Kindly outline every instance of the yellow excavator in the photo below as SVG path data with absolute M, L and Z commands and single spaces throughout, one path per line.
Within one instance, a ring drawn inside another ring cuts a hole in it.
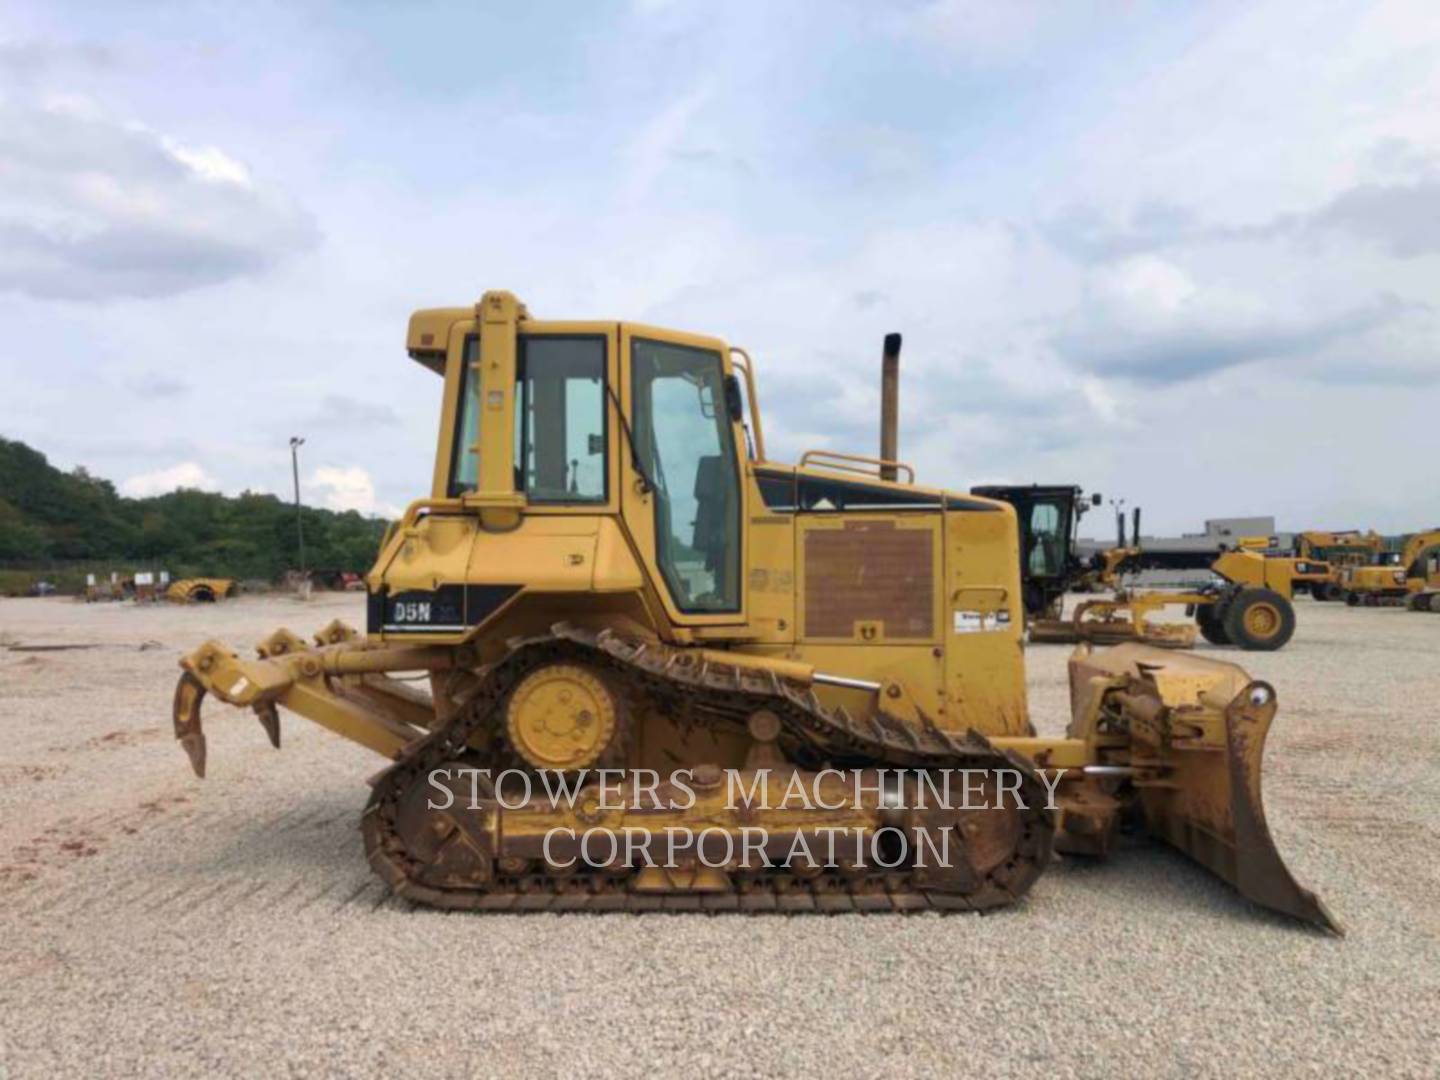
M 1402 553 L 1402 561 L 1406 568 L 1408 593 L 1407 606 L 1412 610 L 1440 613 L 1440 527 L 1415 534 L 1408 539 Z
M 1328 566 L 1328 573 L 1323 579 L 1311 581 L 1307 586 L 1312 598 L 1318 601 L 1344 600 L 1343 578 L 1347 567 L 1375 564 L 1385 549 L 1384 537 L 1373 531 L 1345 530 L 1333 531 L 1307 530 L 1296 534 L 1293 539 L 1293 555 L 1297 558 Z
M 1410 534 L 1399 552 L 1380 553 L 1366 563 L 1349 565 L 1343 568 L 1340 583 L 1343 598 L 1349 606 L 1406 606 L 1412 610 L 1440 611 L 1440 546 L 1440 528 Z
M 986 910 L 1020 901 L 1056 854 L 1100 856 L 1132 825 L 1178 848 L 1257 904 L 1338 933 L 1338 923 L 1287 871 L 1267 829 L 1261 794 L 1262 751 L 1279 703 L 1274 688 L 1233 664 L 1129 645 L 1100 652 L 1082 644 L 1070 660 L 1071 716 L 1065 735 L 1038 734 L 1027 710 L 1017 515 L 1005 502 L 918 484 L 897 455 L 899 334 L 886 337 L 880 457 L 811 450 L 795 466 L 768 459 L 751 358 L 718 338 L 626 322 L 538 320 L 509 292 L 488 291 L 475 306 L 420 310 L 409 320 L 408 352 L 444 382 L 432 485 L 388 534 L 369 577 L 365 633 L 334 622 L 309 641 L 279 629 L 249 659 L 212 639 L 185 655 L 174 699 L 174 731 L 200 776 L 207 768 L 200 707 L 206 694 L 254 712 L 277 747 L 282 708 L 373 750 L 390 763 L 373 781 L 361 828 L 370 867 L 400 895 L 436 907 L 485 911 L 909 912 Z

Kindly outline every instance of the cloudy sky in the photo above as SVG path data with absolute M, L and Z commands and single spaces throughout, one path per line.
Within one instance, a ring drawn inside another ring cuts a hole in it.
M 188 486 L 289 491 L 288 435 L 303 434 L 308 499 L 383 514 L 426 489 L 439 382 L 403 355 L 403 323 L 413 307 L 471 303 L 486 287 L 512 288 L 541 316 L 631 318 L 719 334 L 756 355 L 772 457 L 791 458 L 807 447 L 874 450 L 880 337 L 905 332 L 901 450 L 929 484 L 1070 480 L 1141 505 L 1155 530 L 1194 530 L 1205 517 L 1271 512 L 1283 528 L 1369 526 L 1395 531 L 1440 523 L 1440 4 L 978 2 L 729 4 L 674 2 L 499 5 L 72 5 L 50 1 L 0 11 L 0 432 L 143 493 Z

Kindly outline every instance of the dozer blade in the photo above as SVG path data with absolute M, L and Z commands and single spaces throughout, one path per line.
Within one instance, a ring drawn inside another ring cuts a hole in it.
M 1083 641 L 1103 645 L 1137 642 L 1166 649 L 1184 649 L 1193 647 L 1195 643 L 1194 627 L 1173 623 L 1147 623 L 1140 626 L 1129 620 L 1103 620 L 1045 619 L 1032 621 L 1029 626 L 1029 640 L 1034 643 L 1053 644 L 1075 644 Z
M 1072 659 L 1072 686 L 1083 695 L 1083 681 L 1099 676 L 1090 686 L 1122 684 L 1113 699 L 1128 723 L 1134 778 L 1148 830 L 1212 871 L 1254 902 L 1339 935 L 1344 930 L 1316 895 L 1295 882 L 1276 847 L 1265 820 L 1261 780 L 1265 741 L 1278 707 L 1275 691 L 1268 683 L 1252 680 L 1235 664 L 1129 645 Z

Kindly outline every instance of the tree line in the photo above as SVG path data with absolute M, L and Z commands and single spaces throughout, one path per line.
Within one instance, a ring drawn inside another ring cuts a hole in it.
M 0 567 L 37 569 L 85 564 L 121 570 L 126 564 L 167 569 L 175 576 L 206 575 L 273 580 L 300 564 L 294 506 L 272 495 L 247 492 L 235 497 L 189 489 L 147 498 L 122 497 L 110 481 L 94 476 L 82 467 L 67 473 L 51 465 L 43 454 L 21 442 L 0 438 Z M 361 572 L 370 569 L 386 524 L 356 513 L 301 507 L 308 567 Z

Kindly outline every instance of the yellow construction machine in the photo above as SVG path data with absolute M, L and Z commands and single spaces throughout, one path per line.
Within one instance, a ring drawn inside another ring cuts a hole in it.
M 1408 593 L 1407 606 L 1412 610 L 1440 613 L 1440 527 L 1415 534 L 1409 538 L 1402 552 L 1402 561 L 1406 568 Z
M 1292 600 L 1295 591 L 1331 579 L 1330 565 L 1308 558 L 1269 554 L 1267 538 L 1244 541 L 1234 550 L 1160 550 L 1140 546 L 1140 510 L 1134 509 L 1131 543 L 1126 541 L 1124 517 L 1117 516 L 1117 545 L 1082 561 L 1075 552 L 1077 524 L 1089 507 L 1100 505 L 1100 495 L 1084 496 L 1078 485 L 1029 485 L 972 486 L 971 493 L 1014 505 L 1019 519 L 1022 580 L 1031 641 L 1049 643 L 1093 642 L 1107 645 L 1130 640 L 1167 648 L 1193 647 L 1197 631 L 1213 644 L 1232 645 L 1248 651 L 1272 651 L 1283 647 L 1293 635 L 1296 621 Z M 1126 584 L 1126 577 L 1147 570 L 1209 574 L 1211 580 L 1192 590 L 1135 589 Z M 1082 601 L 1069 616 L 1062 616 L 1065 594 L 1082 591 L 1108 590 L 1111 595 Z M 1154 620 L 1156 613 L 1173 606 L 1184 606 L 1195 624 Z
M 1327 531 L 1307 530 L 1295 535 L 1293 542 L 1293 554 L 1296 558 L 1327 565 L 1328 572 L 1323 579 L 1311 581 L 1307 586 L 1312 598 L 1318 601 L 1331 601 L 1344 599 L 1343 578 L 1347 567 L 1374 565 L 1385 550 L 1384 538 L 1372 530 L 1363 532 L 1356 530 Z
M 1058 642 L 1085 640 L 1101 643 L 1134 639 L 1173 649 L 1193 646 L 1196 629 L 1211 644 L 1232 645 L 1246 651 L 1273 651 L 1283 647 L 1292 638 L 1297 621 L 1292 601 L 1296 578 L 1318 572 L 1317 564 L 1235 548 L 1215 554 L 1204 552 L 1159 553 L 1137 548 L 1116 548 L 1100 554 L 1095 579 L 1099 587 L 1113 588 L 1112 596 L 1084 600 L 1067 619 L 1037 620 L 1031 627 L 1031 640 Z M 1123 577 L 1145 570 L 1210 573 L 1215 579 L 1193 589 L 1136 589 L 1123 584 Z M 1152 617 L 1161 610 L 1182 605 L 1195 620 L 1194 625 L 1155 621 Z
M 812 450 L 791 466 L 768 459 L 750 357 L 717 338 L 621 321 L 541 321 L 506 291 L 471 306 L 418 311 L 409 322 L 408 352 L 444 382 L 431 494 L 410 504 L 369 572 L 366 633 L 333 623 L 311 641 L 277 630 L 247 659 L 215 640 L 185 655 L 174 701 L 175 732 L 200 775 L 207 764 L 200 705 L 206 693 L 254 712 L 277 747 L 283 708 L 374 750 L 391 763 L 373 782 L 361 829 L 370 865 L 396 892 L 424 904 L 469 910 L 972 911 L 1016 903 L 1057 852 L 1102 856 L 1129 823 L 1179 848 L 1261 906 L 1339 932 L 1323 904 L 1291 878 L 1268 833 L 1261 798 L 1261 756 L 1278 704 L 1275 689 L 1231 664 L 1127 645 L 1103 652 L 1080 646 L 1070 662 L 1071 718 L 1065 735 L 1038 735 L 1027 711 L 1017 517 L 1005 502 L 915 484 L 911 468 L 895 460 L 899 335 L 886 338 L 881 458 Z
M 1349 606 L 1406 606 L 1412 610 L 1440 611 L 1440 535 L 1440 528 L 1410 534 L 1399 552 L 1383 552 L 1367 563 L 1345 566 L 1339 579 L 1343 598 Z
M 189 578 L 175 581 L 169 585 L 164 595 L 166 600 L 176 603 L 211 603 L 235 596 L 238 592 L 238 584 L 234 579 L 224 578 Z

